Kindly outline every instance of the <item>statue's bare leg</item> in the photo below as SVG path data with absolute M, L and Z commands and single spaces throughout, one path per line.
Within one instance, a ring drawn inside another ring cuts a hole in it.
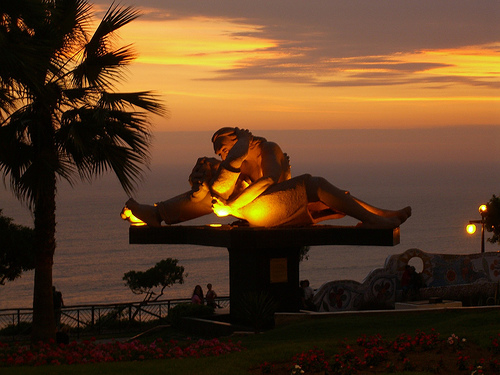
M 367 210 L 379 216 L 390 217 L 397 217 L 401 222 L 401 224 L 405 222 L 412 214 L 412 210 L 410 206 L 404 208 L 399 210 L 392 210 L 382 209 L 371 205 L 353 196 L 348 192 L 344 192 L 351 196 L 357 202 Z
M 212 213 L 212 196 L 206 191 L 203 197 L 197 195 L 193 195 L 193 191 L 188 191 L 188 192 L 169 199 L 165 201 L 157 203 L 158 211 L 162 220 L 167 224 L 175 224 L 193 219 Z
M 308 196 L 311 201 L 319 200 L 331 208 L 362 221 L 359 225 L 363 227 L 382 228 L 397 228 L 402 222 L 396 211 L 390 212 L 388 211 L 384 212 L 354 198 L 347 192 L 336 187 L 323 178 L 319 177 L 311 177 L 307 183 Z M 401 216 L 406 211 L 406 209 L 402 209 Z
M 130 209 L 133 215 L 144 222 L 149 226 L 154 227 L 160 227 L 163 220 L 166 224 L 174 224 L 194 219 L 212 213 L 211 200 L 211 196 L 205 192 L 201 198 L 201 195 L 193 194 L 193 191 L 189 191 L 180 195 L 171 198 L 165 201 L 152 205 L 141 204 L 131 198 L 126 203 L 126 208 Z

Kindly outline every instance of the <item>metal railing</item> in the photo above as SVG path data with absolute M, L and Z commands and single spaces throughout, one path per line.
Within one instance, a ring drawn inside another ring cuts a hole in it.
M 151 302 L 138 302 L 67 306 L 62 308 L 60 312 L 60 327 L 78 338 L 82 336 L 99 336 L 103 334 L 139 330 L 148 325 L 154 326 L 164 323 L 170 309 L 179 304 L 190 302 L 190 299 L 176 299 L 172 300 L 163 300 Z M 31 308 L 19 308 L 17 309 L 0 309 L 0 341 L 10 338 L 14 340 L 30 334 L 33 312 Z M 229 297 L 217 297 L 216 301 L 219 307 L 224 308 L 229 307 Z

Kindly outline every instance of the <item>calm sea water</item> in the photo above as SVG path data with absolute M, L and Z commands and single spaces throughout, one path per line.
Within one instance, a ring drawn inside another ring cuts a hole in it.
M 474 253 L 480 251 L 480 235 L 466 236 L 465 226 L 469 220 L 479 219 L 478 205 L 489 200 L 493 194 L 500 194 L 499 153 L 495 147 L 499 133 L 495 127 L 486 134 L 475 131 L 439 131 L 437 140 L 435 130 L 421 132 L 365 131 L 362 143 L 357 132 L 263 132 L 265 136 L 278 142 L 291 155 L 293 175 L 307 172 L 325 177 L 335 185 L 350 190 L 352 194 L 377 206 L 394 209 L 409 205 L 413 206 L 413 215 L 401 228 L 401 243 L 394 247 L 322 246 L 310 248 L 309 259 L 301 264 L 301 278 L 308 278 L 315 289 L 325 282 L 343 279 L 362 281 L 372 269 L 382 267 L 388 256 L 413 248 L 436 253 Z M 91 184 L 79 183 L 73 189 L 65 183 L 59 185 L 57 216 L 57 246 L 54 262 L 54 283 L 63 294 L 66 305 L 138 301 L 143 298 L 132 293 L 122 282 L 123 274 L 131 270 L 146 270 L 162 259 L 176 257 L 187 272 L 185 283 L 166 289 L 165 298 L 188 298 L 196 284 L 212 283 L 219 296 L 229 294 L 228 252 L 225 248 L 184 245 L 128 245 L 128 224 L 120 219 L 119 213 L 127 197 L 113 177 L 108 175 Z M 159 135 L 153 153 L 153 166 L 138 190 L 136 197 L 141 202 L 152 203 L 188 190 L 187 177 L 198 156 L 211 155 L 210 133 L 171 133 Z M 19 279 L 0 287 L 0 308 L 30 307 L 32 303 L 33 272 L 27 272 Z M 30 214 L 6 189 L 0 189 L 0 207 L 5 215 L 14 218 L 17 224 L 32 225 Z M 203 224 L 222 221 L 214 216 L 207 216 L 187 224 Z M 355 220 L 349 218 L 329 222 L 338 225 L 355 225 Z M 486 142 L 487 153 L 476 154 L 479 142 Z M 499 246 L 486 243 L 486 251 L 499 251 Z

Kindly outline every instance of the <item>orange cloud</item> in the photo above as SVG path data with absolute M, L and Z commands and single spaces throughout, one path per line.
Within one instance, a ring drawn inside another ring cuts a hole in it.
M 325 35 L 318 30 L 307 34 L 305 40 L 291 40 L 302 35 L 296 30 L 290 30 L 290 39 L 274 38 L 279 34 L 269 32 L 270 27 L 243 19 L 201 16 L 173 18 L 157 16 L 152 20 L 137 20 L 128 25 L 121 34 L 122 39 L 135 44 L 139 57 L 130 69 L 130 79 L 125 88 L 158 91 L 166 100 L 172 114 L 170 121 L 154 119 L 159 129 L 184 130 L 214 129 L 222 125 L 300 129 L 306 127 L 322 128 L 341 127 L 386 127 L 479 124 L 498 124 L 500 95 L 498 95 L 500 58 L 499 43 L 480 44 L 462 47 L 438 48 L 425 48 L 396 52 L 387 48 L 374 55 L 371 48 L 365 52 L 342 56 L 333 45 L 319 45 Z M 308 45 L 307 40 L 315 40 Z
M 257 55 L 261 56 L 263 51 L 275 46 L 275 42 L 253 36 L 257 27 L 240 24 L 228 20 L 197 17 L 183 20 L 145 21 L 138 20 L 130 25 L 123 33 L 124 40 L 133 40 L 139 52 L 137 62 L 148 64 L 199 66 L 221 69 L 230 68 L 243 59 Z M 238 38 L 239 33 L 245 35 Z

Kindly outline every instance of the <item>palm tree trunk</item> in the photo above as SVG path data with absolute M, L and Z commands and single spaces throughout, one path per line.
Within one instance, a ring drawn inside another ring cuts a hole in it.
M 40 193 L 35 202 L 35 249 L 36 259 L 34 284 L 33 307 L 33 321 L 31 343 L 36 344 L 41 341 L 46 342 L 56 338 L 56 328 L 54 315 L 52 289 L 52 278 L 53 258 L 55 250 L 55 208 L 56 182 L 54 173 L 52 177 L 44 179 L 44 187 L 38 192 Z

